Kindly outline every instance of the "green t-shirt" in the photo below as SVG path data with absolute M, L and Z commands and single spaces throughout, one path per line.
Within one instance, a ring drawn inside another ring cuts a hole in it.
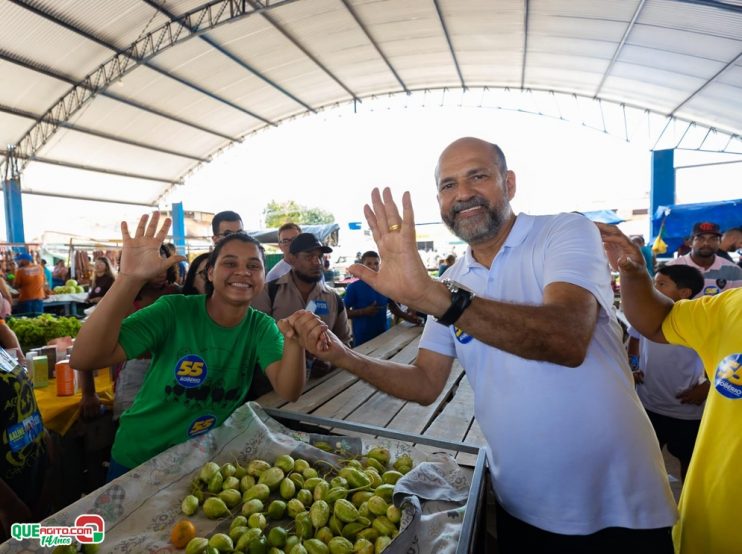
M 252 381 L 253 369 L 257 363 L 263 370 L 283 357 L 283 337 L 272 318 L 250 307 L 241 323 L 231 328 L 222 327 L 213 321 L 206 312 L 206 296 L 166 295 L 153 304 L 127 317 L 122 324 L 118 339 L 129 360 L 147 352 L 152 352 L 151 364 L 141 388 L 132 405 L 122 416 L 112 451 L 112 458 L 129 469 L 137 466 L 170 447 L 222 424 L 243 401 Z

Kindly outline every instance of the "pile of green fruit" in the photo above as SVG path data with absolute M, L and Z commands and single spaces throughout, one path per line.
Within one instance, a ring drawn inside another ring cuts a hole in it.
M 261 459 L 252 460 L 245 466 L 228 463 L 220 466 L 212 461 L 204 465 L 192 483 L 191 494 L 183 499 L 181 507 L 184 514 L 193 516 L 200 508 L 209 519 L 232 518 L 228 533 L 215 533 L 210 538 L 195 537 L 186 545 L 186 554 L 242 553 L 247 554 L 377 554 L 383 551 L 398 533 L 401 512 L 392 502 L 395 483 L 414 466 L 412 458 L 404 453 L 391 466 L 389 449 L 376 446 L 360 459 L 345 460 L 339 467 L 320 461 L 314 468 L 305 460 L 281 454 L 272 465 Z
M 66 294 L 81 293 L 85 292 L 83 286 L 79 285 L 77 281 L 73 279 L 70 279 L 65 282 L 65 285 L 61 286 L 55 286 L 52 290 L 53 294 Z

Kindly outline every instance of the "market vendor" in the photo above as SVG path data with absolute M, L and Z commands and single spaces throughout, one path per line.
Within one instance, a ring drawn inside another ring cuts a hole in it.
M 130 236 L 126 222 L 122 223 L 123 249 L 118 278 L 78 334 L 71 362 L 76 369 L 88 371 L 122 362 L 148 352 L 152 353 L 152 363 L 133 405 L 122 415 L 112 451 L 109 479 L 115 478 L 172 446 L 204 433 L 221 424 L 243 402 L 250 385 L 256 363 L 261 367 L 278 393 L 287 400 L 297 400 L 305 384 L 305 353 L 297 340 L 282 338 L 291 326 L 287 321 L 275 321 L 250 307 L 251 301 L 264 285 L 264 266 L 257 241 L 244 233 L 233 233 L 219 242 L 209 258 L 207 295 L 168 295 L 126 318 L 132 302 L 144 283 L 180 261 L 181 257 L 161 258 L 159 248 L 170 226 L 169 218 L 158 230 L 159 213 L 151 217 L 142 216 L 134 236 Z

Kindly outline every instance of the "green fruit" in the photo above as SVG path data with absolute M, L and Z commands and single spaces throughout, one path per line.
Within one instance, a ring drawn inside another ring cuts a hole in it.
M 385 471 L 385 467 L 380 462 L 373 458 L 368 458 L 367 461 L 367 467 L 373 468 L 382 473 Z
M 353 545 L 347 538 L 337 536 L 329 541 L 328 546 L 330 554 L 351 554 L 353 551 Z
M 261 512 L 264 510 L 264 505 L 262 501 L 256 498 L 248 501 L 243 504 L 241 511 L 242 515 L 248 517 L 253 514 Z
M 310 539 L 313 535 L 313 528 L 309 512 L 302 512 L 295 517 L 295 531 L 298 536 L 303 539 Z
M 367 475 L 371 482 L 371 488 L 375 488 L 383 484 L 382 478 L 376 470 L 372 468 L 368 468 L 363 472 Z
M 228 533 L 233 542 L 237 543 L 242 535 L 247 532 L 250 528 L 246 526 L 237 526 L 230 529 Z
M 296 544 L 289 552 L 289 554 L 307 554 L 307 550 L 305 548 L 302 544 Z
M 352 488 L 361 488 L 370 486 L 371 480 L 367 474 L 353 467 L 345 467 L 340 470 L 339 475 L 347 480 L 349 484 Z
M 221 467 L 220 471 L 224 478 L 226 479 L 226 478 L 234 476 L 236 472 L 236 468 L 233 464 L 229 463 L 226 463 Z
M 313 468 L 309 467 L 302 471 L 303 478 L 308 479 L 318 477 L 318 471 Z
M 300 538 L 295 535 L 290 535 L 287 537 L 285 549 L 288 553 L 295 546 L 300 543 Z
M 258 483 L 267 485 L 270 490 L 273 491 L 277 490 L 281 482 L 285 476 L 284 472 L 281 468 L 273 467 L 266 470 L 261 474 L 259 478 Z
M 341 521 L 347 523 L 355 521 L 359 516 L 357 508 L 350 502 L 344 499 L 339 499 L 334 503 L 333 514 Z
M 330 528 L 325 526 L 318 529 L 315 534 L 314 538 L 321 540 L 323 543 L 328 544 L 330 540 L 334 537 L 334 534 Z
M 237 550 L 246 551 L 249 549 L 250 543 L 258 539 L 262 536 L 262 530 L 258 528 L 249 528 L 246 532 L 242 534 L 237 542 L 235 549 Z
M 212 519 L 217 519 L 225 516 L 229 514 L 229 509 L 221 498 L 211 497 L 206 499 L 203 505 L 203 511 L 207 518 Z
M 369 511 L 374 515 L 380 516 L 386 514 L 388 507 L 387 502 L 382 498 L 380 496 L 374 495 L 367 501 Z
M 343 528 L 342 532 L 342 536 L 348 539 L 355 539 L 357 533 L 367 527 L 364 524 L 356 522 L 352 522 L 346 524 Z
M 406 472 L 401 470 L 400 467 L 404 467 L 409 471 L 413 467 L 414 463 L 412 458 L 407 454 L 402 454 L 393 464 L 393 468 L 401 473 L 405 474 Z
M 246 502 L 252 499 L 258 499 L 262 501 L 266 501 L 270 495 L 270 491 L 269 487 L 265 484 L 256 484 L 245 491 L 242 498 L 243 501 Z
M 283 470 L 287 474 L 294 470 L 295 465 L 295 461 L 289 454 L 284 454 L 277 457 L 273 465 Z
M 288 501 L 287 506 L 287 514 L 289 518 L 294 518 L 300 513 L 306 511 L 306 506 L 298 499 L 295 498 Z
M 394 490 L 394 485 L 389 484 L 385 484 L 379 486 L 374 489 L 374 494 L 381 497 L 388 503 L 392 501 Z
M 327 504 L 332 504 L 336 501 L 340 499 L 346 499 L 348 492 L 347 488 L 340 486 L 336 486 L 328 490 L 324 499 L 329 503 Z
M 222 487 L 224 491 L 225 490 L 231 489 L 235 490 L 239 490 L 240 486 L 240 480 L 233 476 L 229 476 L 224 479 Z
M 188 516 L 193 515 L 197 510 L 199 505 L 199 501 L 197 497 L 193 495 L 187 495 L 183 500 L 181 504 L 181 509 L 182 513 Z
M 358 507 L 364 502 L 368 501 L 369 498 L 375 494 L 370 491 L 357 491 L 352 495 L 351 500 L 354 506 Z
M 310 518 L 315 529 L 318 529 L 327 525 L 330 515 L 330 509 L 328 503 L 322 500 L 319 500 L 314 502 L 310 509 Z
M 374 547 L 373 543 L 365 539 L 359 539 L 355 542 L 354 549 L 354 554 L 374 554 Z
M 247 526 L 247 518 L 243 515 L 237 515 L 233 520 L 230 525 L 230 530 L 235 527 L 243 526 Z
M 292 472 L 288 477 L 289 479 L 293 481 L 297 489 L 305 488 L 304 487 L 305 480 L 304 477 L 300 473 Z
M 320 500 L 325 500 L 329 490 L 329 484 L 326 480 L 321 480 L 315 487 L 313 491 L 313 497 L 315 501 Z
M 296 493 L 296 484 L 292 479 L 288 478 L 284 478 L 281 482 L 279 486 L 279 492 L 280 496 L 286 500 L 288 500 L 294 497 Z
M 359 516 L 368 517 L 374 515 L 369 511 L 368 502 L 369 501 L 366 501 L 361 504 L 358 508 L 359 514 Z
M 219 492 L 218 497 L 222 499 L 229 508 L 237 506 L 242 500 L 242 496 L 238 490 L 232 489 L 226 489 Z
M 261 513 L 254 513 L 249 516 L 248 521 L 248 527 L 253 528 L 258 528 L 262 530 L 267 526 L 267 521 L 265 516 Z
M 286 502 L 279 500 L 273 500 L 269 506 L 267 512 L 268 516 L 271 520 L 275 521 L 279 520 L 283 518 L 286 512 L 287 506 Z
M 75 546 L 69 545 L 59 545 L 52 550 L 52 554 L 77 554 L 77 550 Z
M 300 473 L 301 473 L 306 469 L 310 467 L 310 466 L 309 462 L 303 459 L 296 459 L 294 463 L 294 471 Z
M 277 547 L 283 547 L 286 543 L 288 535 L 287 531 L 283 528 L 279 526 L 272 528 L 269 532 L 267 538 L 270 545 Z
M 329 548 L 325 543 L 320 540 L 315 538 L 310 538 L 312 539 L 305 540 L 303 544 L 308 554 L 329 554 Z
M 254 476 L 248 475 L 244 475 L 240 480 L 240 489 L 243 493 L 252 487 L 256 484 Z
M 96 554 L 100 551 L 101 545 L 99 544 L 85 544 L 82 546 L 82 550 L 83 554 Z
M 213 546 L 207 546 L 205 550 L 204 549 L 204 554 L 220 554 L 220 553 L 219 549 Z
M 379 516 L 372 522 L 372 526 L 382 535 L 387 536 L 392 536 L 397 530 L 396 526 L 384 516 Z
M 397 524 L 401 521 L 401 510 L 393 504 L 387 508 L 386 516 L 392 523 Z
M 376 539 L 374 546 L 375 547 L 374 554 L 381 554 L 388 546 L 392 542 L 392 538 L 387 536 L 381 536 Z
M 209 540 L 208 545 L 217 549 L 221 552 L 232 552 L 234 549 L 234 544 L 232 540 L 228 535 L 221 533 L 215 533 Z
M 359 460 L 355 459 L 351 459 L 353 460 L 348 460 L 346 463 L 346 467 L 350 467 L 361 470 L 363 467 L 362 463 Z
M 343 522 L 340 521 L 335 515 L 331 515 L 329 520 L 328 525 L 334 535 L 338 536 L 342 534 Z
M 223 488 L 223 482 L 224 480 L 221 473 L 215 473 L 210 480 L 207 487 L 208 491 L 212 493 L 216 493 L 220 492 Z
M 390 453 L 388 449 L 383 447 L 375 447 L 368 451 L 367 456 L 368 457 L 377 461 L 384 466 L 388 464 L 390 460 Z
M 268 544 L 266 536 L 262 536 L 257 539 L 251 542 L 248 549 L 248 554 L 267 554 L 268 548 Z
M 348 483 L 346 479 L 342 477 L 339 476 L 335 476 L 330 482 L 330 484 L 331 488 L 338 487 L 348 488 Z
M 203 554 L 205 550 L 208 546 L 208 539 L 199 537 L 191 539 L 186 547 L 185 554 Z
M 200 469 L 199 477 L 203 482 L 208 484 L 211 481 L 212 477 L 220 471 L 219 465 L 213 462 L 208 462 Z
M 313 477 L 305 479 L 304 484 L 304 488 L 310 491 L 313 491 L 316 486 L 321 482 L 323 481 L 323 479 L 319 477 Z
M 246 469 L 248 474 L 254 477 L 259 478 L 262 473 L 267 470 L 271 468 L 271 465 L 266 462 L 265 460 L 256 459 L 249 462 Z
M 313 495 L 309 490 L 305 489 L 300 489 L 297 493 L 295 498 L 302 502 L 308 509 L 313 502 Z
M 403 475 L 400 471 L 390 470 L 382 473 L 382 480 L 384 484 L 390 484 L 394 485 Z
M 285 551 L 279 548 L 275 547 L 271 547 L 268 551 L 268 554 L 285 554 Z
M 366 539 L 370 541 L 370 542 L 374 542 L 380 535 L 376 529 L 372 527 L 367 528 L 363 529 L 357 533 L 356 537 Z

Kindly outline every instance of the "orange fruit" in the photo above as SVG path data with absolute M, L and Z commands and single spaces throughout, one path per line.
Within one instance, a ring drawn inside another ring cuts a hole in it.
M 191 539 L 195 538 L 196 534 L 196 529 L 193 523 L 187 519 L 182 519 L 175 524 L 172 529 L 170 538 L 171 542 L 175 547 L 180 549 L 185 548 Z

